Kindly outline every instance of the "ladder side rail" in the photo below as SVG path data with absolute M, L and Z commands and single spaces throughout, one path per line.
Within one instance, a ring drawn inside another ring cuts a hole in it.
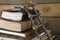
M 37 38 L 41 39 L 38 37 L 40 37 L 37 31 L 37 29 L 32 18 L 32 17 L 27 8 L 27 6 L 24 6 L 25 11 L 27 12 L 31 21 L 33 30 L 35 30 L 35 32 L 37 36 Z
M 36 14 L 39 20 L 40 23 L 41 21 L 42 27 L 44 30 L 49 40 L 51 40 L 51 39 L 45 27 L 43 20 L 42 20 L 40 15 L 37 11 L 33 5 L 32 7 Z

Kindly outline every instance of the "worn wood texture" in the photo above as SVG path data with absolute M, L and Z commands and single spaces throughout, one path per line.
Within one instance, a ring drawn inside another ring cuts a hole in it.
M 40 11 L 40 12 L 42 16 L 60 16 L 60 4 L 40 4 L 39 6 L 38 4 L 36 8 Z
M 60 4 L 39 4 L 35 7 L 38 9 L 42 16 L 60 16 Z M 3 10 L 9 9 L 16 6 L 19 7 L 19 6 L 22 7 L 24 6 L 20 5 L 0 5 L 0 12 Z
M 60 0 L 0 0 L 0 4 L 16 4 L 25 3 L 29 3 L 31 1 L 35 3 L 59 3 L 60 1 Z
M 53 31 L 52 32 L 53 34 L 57 34 L 60 35 L 60 18 L 42 18 L 49 23 L 49 29 Z

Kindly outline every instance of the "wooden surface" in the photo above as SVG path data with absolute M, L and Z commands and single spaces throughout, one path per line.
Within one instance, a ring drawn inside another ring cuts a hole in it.
M 60 0 L 0 0 L 0 4 L 16 4 L 25 3 L 29 3 L 31 1 L 35 3 L 56 3 L 60 2 Z
M 60 4 L 40 4 L 39 6 L 38 4 L 36 8 L 40 11 L 40 12 L 42 16 L 60 16 Z
M 49 29 L 51 29 L 53 34 L 57 34 L 60 35 L 60 18 L 44 18 L 44 20 L 46 20 L 49 24 Z
M 38 9 L 42 16 L 60 16 L 60 4 L 39 4 L 35 7 Z M 0 5 L 0 12 L 3 10 L 9 9 L 16 6 L 20 7 L 24 7 L 21 5 Z

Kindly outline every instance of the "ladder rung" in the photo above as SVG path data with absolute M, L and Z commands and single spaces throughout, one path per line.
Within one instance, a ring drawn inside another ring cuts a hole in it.
M 37 25 L 39 26 L 34 25 L 33 28 L 34 30 L 37 29 L 43 25 Z
M 35 24 L 35 26 L 37 29 L 43 25 L 38 25 L 37 27 Z
M 56 36 L 55 35 L 51 37 L 51 40 L 53 40 Z
M 39 25 L 37 26 L 35 25 L 34 27 L 37 29 L 43 25 Z
M 32 17 L 37 17 L 37 15 L 32 15 Z
M 44 31 L 43 33 L 42 33 L 38 36 L 41 36 L 46 35 Z M 49 30 L 47 30 L 48 34 L 52 32 Z
M 38 28 L 42 26 L 43 25 L 38 25 Z

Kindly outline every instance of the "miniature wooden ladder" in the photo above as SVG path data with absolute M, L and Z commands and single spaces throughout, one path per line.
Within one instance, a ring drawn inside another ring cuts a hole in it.
M 41 40 L 38 32 L 36 31 L 38 30 L 37 26 L 34 24 L 33 17 L 36 16 L 41 24 L 38 26 L 38 27 L 42 27 L 45 32 L 47 37 L 48 37 L 48 40 L 52 40 L 49 35 L 49 34 L 46 29 L 43 21 L 42 20 L 40 15 L 35 8 L 35 7 L 34 3 L 33 5 L 24 5 L 24 8 L 26 12 L 27 12 L 32 23 L 32 25 L 33 31 L 34 29 L 37 36 L 38 40 Z M 31 8 L 35 11 L 36 15 L 31 15 L 29 11 L 28 12 L 28 7 L 33 7 Z

